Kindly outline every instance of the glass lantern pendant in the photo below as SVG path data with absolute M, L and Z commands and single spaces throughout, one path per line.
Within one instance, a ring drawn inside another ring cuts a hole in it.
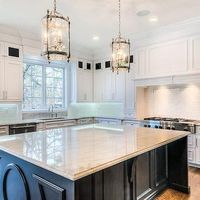
M 127 70 L 129 73 L 130 69 L 130 41 L 125 39 L 121 37 L 121 1 L 119 0 L 119 35 L 117 38 L 113 39 L 112 44 L 112 71 L 115 72 L 115 70 L 118 74 L 120 70 Z
M 51 11 L 47 10 L 47 14 L 42 20 L 42 56 L 44 56 L 47 58 L 49 62 L 52 61 L 58 61 L 67 60 L 69 63 L 70 55 L 70 24 L 69 17 L 65 17 L 58 13 L 56 9 L 56 0 L 54 0 L 54 10 Z

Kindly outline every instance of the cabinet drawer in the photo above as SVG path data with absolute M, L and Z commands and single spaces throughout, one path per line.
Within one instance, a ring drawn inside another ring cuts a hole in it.
M 60 121 L 52 122 L 45 123 L 45 129 L 50 129 L 61 128 L 75 125 L 76 123 L 76 121 L 75 120 L 72 120 L 68 121 L 64 121 L 58 122 Z
M 188 145 L 189 149 L 190 147 L 195 148 L 196 144 L 196 136 L 194 135 L 189 135 L 188 138 Z
M 39 123 L 39 125 L 38 123 L 36 127 L 37 131 L 41 131 L 45 129 L 44 123 Z
M 198 124 L 196 127 L 196 133 L 200 133 L 200 126 Z
M 7 135 L 9 134 L 9 130 L 8 126 L 0 126 L 0 136 Z
M 77 122 L 79 124 L 90 124 L 94 123 L 94 122 L 93 118 L 87 118 L 83 119 L 79 119 Z
M 119 119 L 111 119 L 107 118 L 107 119 L 100 118 L 96 118 L 95 121 L 95 123 L 110 124 L 119 125 L 123 122 Z
M 196 153 L 194 152 L 196 152 L 195 149 L 196 148 L 188 148 L 188 162 L 191 163 L 195 163 L 196 159 Z

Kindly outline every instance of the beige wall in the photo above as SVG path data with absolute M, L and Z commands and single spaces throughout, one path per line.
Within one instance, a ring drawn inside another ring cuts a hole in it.
M 195 119 L 199 119 L 200 121 L 200 85 L 181 85 L 177 86 L 170 86 L 150 87 L 137 90 L 139 91 L 137 97 L 137 116 L 138 118 L 150 116 L 173 117 L 186 118 Z M 138 110 L 145 107 L 145 111 L 144 108 L 142 113 Z

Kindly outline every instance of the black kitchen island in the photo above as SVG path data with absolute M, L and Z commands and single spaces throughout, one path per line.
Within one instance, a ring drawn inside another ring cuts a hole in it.
M 115 125 L 95 125 L 78 126 L 61 129 L 57 129 L 31 133 L 1 137 L 0 140 L 0 176 L 1 180 L 0 195 L 0 199 L 11 200 L 121 200 L 154 199 L 160 192 L 169 187 L 186 193 L 190 192 L 188 181 L 187 144 L 187 137 L 189 132 L 162 130 Z

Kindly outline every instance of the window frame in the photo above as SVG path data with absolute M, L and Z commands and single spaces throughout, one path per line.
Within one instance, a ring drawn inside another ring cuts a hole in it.
M 35 113 L 44 112 L 48 112 L 49 110 L 46 103 L 47 103 L 46 88 L 46 72 L 45 68 L 47 67 L 51 67 L 62 68 L 63 70 L 63 98 L 62 96 L 63 103 L 63 107 L 61 108 L 54 108 L 54 111 L 59 112 L 67 111 L 67 104 L 68 106 L 67 99 L 67 64 L 65 63 L 53 62 L 49 63 L 45 61 L 36 60 L 28 59 L 24 59 L 23 64 L 37 65 L 41 65 L 42 67 L 42 108 L 36 109 L 25 109 L 23 108 L 24 94 L 24 77 L 23 80 L 23 95 L 22 108 L 22 112 L 25 113 L 31 113 L 31 112 Z

